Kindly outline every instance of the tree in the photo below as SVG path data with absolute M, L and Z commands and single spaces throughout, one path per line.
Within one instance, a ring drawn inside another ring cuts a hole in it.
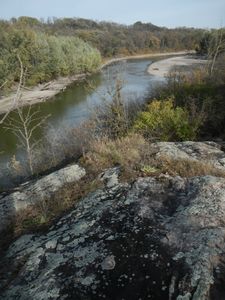
M 13 132 L 13 133 L 18 139 L 21 144 L 25 149 L 30 173 L 32 176 L 34 173 L 34 156 L 35 150 L 40 142 L 40 140 L 35 141 L 33 136 L 36 129 L 42 126 L 45 122 L 48 116 L 40 116 L 40 111 L 32 108 L 33 107 L 29 106 L 27 111 L 24 109 L 18 106 L 15 111 L 13 116 L 8 116 L 6 124 L 4 126 L 5 129 Z
M 106 136 L 113 139 L 122 137 L 126 135 L 133 120 L 137 113 L 140 108 L 140 104 L 130 101 L 125 101 L 125 100 L 122 94 L 122 90 L 124 86 L 124 82 L 121 77 L 120 74 L 116 74 L 116 79 L 112 82 L 110 81 L 105 92 L 99 93 L 99 97 L 102 102 L 98 105 L 93 108 L 91 120 L 97 136 L 102 137 Z M 88 84 L 90 89 L 94 91 L 94 88 L 89 82 Z
M 20 63 L 21 72 L 20 73 L 20 81 L 18 85 L 17 92 L 11 107 L 5 114 L 1 120 L 0 123 L 4 123 L 4 128 L 13 132 L 13 133 L 18 139 L 20 143 L 25 149 L 30 173 L 32 176 L 34 173 L 34 151 L 40 142 L 40 140 L 35 141 L 33 137 L 35 130 L 43 125 L 49 116 L 40 116 L 40 111 L 36 109 L 32 109 L 31 104 L 27 110 L 23 108 L 23 104 L 21 100 L 21 90 L 25 82 L 24 67 L 21 59 L 18 54 L 18 59 Z M 13 114 L 9 114 L 11 110 L 14 110 Z
M 213 33 L 211 38 L 208 52 L 208 56 L 211 60 L 210 73 L 211 76 L 214 70 L 215 64 L 215 63 L 219 55 L 220 54 L 225 51 L 225 30 L 223 29 L 219 29 Z
M 209 73 L 211 77 L 214 71 L 216 62 L 218 58 L 221 54 L 225 52 L 225 28 L 221 28 L 217 30 L 207 31 L 202 38 L 199 43 L 199 45 L 197 48 L 197 52 L 201 55 L 206 55 L 209 61 Z
M 20 57 L 28 76 L 27 77 L 26 84 L 31 86 L 40 83 L 48 81 L 58 76 L 64 76 L 87 72 L 93 72 L 99 68 L 101 61 L 101 57 L 99 51 L 95 49 L 87 43 L 77 37 L 57 35 L 52 35 L 40 30 L 40 26 L 35 23 L 35 19 L 23 19 L 10 25 L 9 27 L 7 22 L 0 26 L 0 86 L 7 80 L 7 84 L 3 87 L 9 88 L 19 81 L 20 77 L 20 65 L 18 62 L 18 54 Z
M 7 117 L 9 115 L 10 111 L 14 110 L 14 109 L 19 107 L 19 100 L 21 96 L 21 88 L 23 84 L 24 76 L 24 69 L 22 61 L 19 55 L 17 55 L 18 60 L 20 64 L 20 78 L 16 93 L 13 101 L 11 106 L 6 113 L 5 113 L 0 121 L 0 124 L 2 124 Z M 6 86 L 7 80 L 1 85 L 0 89 L 2 89 L 5 84 Z

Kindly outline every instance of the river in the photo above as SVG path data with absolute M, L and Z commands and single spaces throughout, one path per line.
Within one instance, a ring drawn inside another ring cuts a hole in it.
M 50 115 L 46 122 L 45 129 L 40 129 L 35 132 L 34 139 L 39 139 L 46 135 L 51 128 L 56 129 L 66 127 L 77 126 L 88 117 L 93 110 L 93 106 L 100 104 L 103 98 L 107 97 L 107 92 L 115 83 L 115 81 L 118 76 L 123 82 L 122 94 L 125 99 L 132 100 L 138 99 L 141 101 L 146 98 L 147 94 L 158 84 L 163 80 L 147 74 L 147 68 L 152 62 L 161 59 L 159 57 L 153 58 L 122 61 L 110 65 L 104 68 L 101 73 L 95 74 L 87 78 L 88 84 L 86 81 L 76 82 L 69 87 L 64 91 L 57 95 L 50 101 L 48 101 L 35 105 L 34 109 L 39 109 L 42 116 Z M 4 128 L 6 124 L 0 125 L 0 167 L 4 169 L 8 161 L 15 155 L 17 159 L 22 159 L 24 155 L 24 151 L 22 147 L 18 147 L 19 142 L 15 135 L 11 131 Z

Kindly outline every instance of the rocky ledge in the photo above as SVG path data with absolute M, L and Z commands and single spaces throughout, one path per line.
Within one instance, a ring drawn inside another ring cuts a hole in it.
M 155 152 L 155 157 L 158 161 L 163 158 L 171 159 L 174 161 L 189 161 L 190 163 L 201 162 L 201 163 L 209 166 L 210 165 L 216 169 L 225 171 L 225 154 L 223 150 L 224 148 L 224 144 L 220 145 L 214 142 L 199 142 L 188 141 L 184 142 L 160 142 L 151 144 L 151 151 Z
M 85 170 L 76 164 L 71 165 L 63 168 L 37 180 L 27 182 L 21 185 L 17 188 L 11 193 L 7 195 L 0 195 L 0 232 L 6 228 L 13 218 L 17 212 L 44 199 L 47 200 L 55 193 L 66 184 L 75 182 L 81 179 L 86 174 Z
M 72 211 L 57 221 L 47 232 L 43 233 L 22 236 L 11 245 L 0 261 L 1 278 L 0 283 L 0 299 L 46 300 L 60 299 L 73 300 L 95 299 L 120 300 L 136 299 L 179 300 L 218 300 L 225 299 L 225 272 L 224 263 L 225 241 L 225 179 L 220 177 L 204 176 L 185 178 L 163 174 L 156 177 L 137 178 L 133 183 L 120 183 L 118 179 L 119 173 L 119 168 L 114 168 L 105 172 L 102 177 L 105 183 L 105 188 L 97 190 L 75 205 Z M 222 160 L 222 151 L 216 154 Z

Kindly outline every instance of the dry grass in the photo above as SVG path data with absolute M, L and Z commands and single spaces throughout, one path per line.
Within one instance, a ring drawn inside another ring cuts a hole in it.
M 55 220 L 71 209 L 80 199 L 84 197 L 89 193 L 101 187 L 101 182 L 92 178 L 86 176 L 86 177 L 79 181 L 79 182 L 68 184 L 55 193 L 51 198 L 43 200 L 35 204 L 30 206 L 25 209 L 18 212 L 14 218 L 13 223 L 10 225 L 13 229 L 13 233 L 10 239 L 13 239 L 25 233 L 33 232 L 43 230 L 49 227 L 53 222 Z M 1 239 L 0 242 L 1 245 Z
M 166 156 L 161 156 L 160 159 L 155 160 L 155 165 L 159 170 L 160 168 L 161 173 L 167 173 L 171 175 L 171 176 L 175 176 L 178 175 L 182 177 L 188 177 L 201 176 L 210 175 L 220 177 L 224 177 L 225 179 L 225 171 L 222 170 L 217 168 L 213 165 L 207 162 L 203 161 L 192 160 L 182 159 L 177 160 Z
M 102 186 L 102 183 L 98 180 L 98 176 L 102 171 L 115 165 L 121 165 L 124 171 L 123 174 L 126 179 L 136 178 L 141 169 L 144 149 L 146 149 L 147 144 L 143 137 L 134 133 L 133 135 L 125 137 L 120 139 L 112 140 L 105 138 L 89 142 L 90 142 L 90 149 L 88 153 L 83 155 L 80 163 L 84 165 L 87 170 L 87 174 L 83 179 L 78 182 L 66 185 L 54 194 L 51 198 L 43 200 L 17 213 L 10 227 L 10 234 L 7 240 L 11 241 L 22 234 L 46 229 L 58 218 L 71 209 L 75 203 L 91 192 Z M 4 240 L 0 239 L 0 246 Z
M 140 176 L 152 176 L 156 177 L 163 173 L 173 176 L 189 177 L 211 175 L 225 178 L 225 171 L 219 169 L 207 162 L 194 160 L 176 160 L 166 156 L 156 157 L 157 150 L 139 134 L 132 134 L 125 137 L 112 140 L 107 137 L 90 142 L 88 153 L 84 154 L 80 162 L 86 169 L 88 175 L 78 182 L 66 185 L 54 194 L 50 199 L 46 199 L 18 213 L 17 214 L 11 227 L 8 229 L 9 237 L 4 238 L 4 244 L 6 239 L 12 240 L 22 234 L 31 232 L 48 228 L 54 221 L 72 208 L 76 202 L 83 198 L 90 192 L 94 191 L 98 188 L 102 187 L 102 183 L 98 179 L 98 175 L 104 170 L 112 167 L 116 165 L 120 165 L 122 170 L 121 180 L 130 181 L 134 180 Z M 0 244 L 3 242 L 0 238 Z
M 35 156 L 35 170 L 37 174 L 55 167 L 59 165 L 64 161 L 77 160 L 88 149 L 90 141 L 94 139 L 95 124 L 91 121 L 86 121 L 88 122 L 83 122 L 80 126 L 73 128 L 66 127 L 62 127 L 58 129 L 50 128 L 48 130 L 48 135 L 43 142 L 42 146 L 36 151 Z
M 140 176 L 157 176 L 163 173 L 173 176 L 189 177 L 210 175 L 220 177 L 225 177 L 225 171 L 224 171 L 205 161 L 199 161 L 191 159 L 178 159 L 178 160 L 165 156 L 156 157 L 156 151 L 154 147 L 139 134 L 132 134 L 121 139 L 112 140 L 105 138 L 94 141 L 90 145 L 90 151 L 82 157 L 82 163 L 83 165 L 88 171 L 94 177 L 105 169 L 118 165 L 122 166 L 122 180 L 130 181 Z
M 147 143 L 141 135 L 137 134 L 132 134 L 125 137 L 112 140 L 106 137 L 92 142 L 90 145 L 90 149 L 88 153 L 83 156 L 82 162 L 83 166 L 91 173 L 98 174 L 105 169 L 118 165 L 122 167 L 122 171 L 123 178 L 128 180 L 132 177 L 136 176 L 138 171 L 140 171 L 143 159 L 143 155 L 144 151 L 147 147 Z

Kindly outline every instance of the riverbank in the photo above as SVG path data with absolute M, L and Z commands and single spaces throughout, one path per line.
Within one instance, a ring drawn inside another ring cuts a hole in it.
M 41 84 L 30 89 L 24 88 L 21 89 L 21 96 L 19 100 L 19 105 L 20 107 L 34 104 L 43 102 L 51 98 L 52 98 L 60 92 L 62 91 L 68 86 L 73 83 L 73 82 L 82 80 L 86 78 L 87 74 L 80 74 L 78 75 L 71 76 L 65 77 L 60 77 L 47 83 Z M 11 96 L 3 97 L 0 100 L 0 114 L 3 114 L 14 109 L 15 107 L 13 106 L 14 100 L 16 96 L 15 92 L 10 95 Z
M 52 98 L 74 82 L 82 80 L 86 78 L 89 74 L 81 74 L 77 75 L 65 77 L 61 77 L 44 84 L 40 84 L 28 90 L 27 88 L 22 89 L 19 103 L 20 107 L 40 103 Z M 101 65 L 100 70 L 113 63 L 125 60 L 138 59 L 156 57 L 166 56 L 173 55 L 183 55 L 193 53 L 193 51 L 181 51 L 177 52 L 173 52 L 153 53 L 140 55 L 128 56 L 110 59 L 106 61 Z M 16 96 L 15 92 L 8 96 L 0 98 L 0 114 L 3 114 L 16 108 L 13 106 L 14 100 Z
M 167 77 L 172 68 L 189 66 L 194 65 L 198 65 L 207 63 L 207 60 L 200 59 L 198 58 L 194 58 L 190 56 L 183 56 L 179 57 L 174 57 L 158 61 L 151 64 L 148 69 L 148 73 L 151 75 L 153 75 L 159 77 Z
M 194 51 L 189 51 L 185 50 L 187 51 L 168 52 L 154 53 L 147 54 L 135 55 L 116 58 L 111 59 L 106 61 L 101 67 L 102 68 L 103 68 L 113 63 L 125 60 L 140 59 L 150 58 L 155 57 L 160 57 L 174 55 L 183 55 L 192 54 L 196 52 Z

